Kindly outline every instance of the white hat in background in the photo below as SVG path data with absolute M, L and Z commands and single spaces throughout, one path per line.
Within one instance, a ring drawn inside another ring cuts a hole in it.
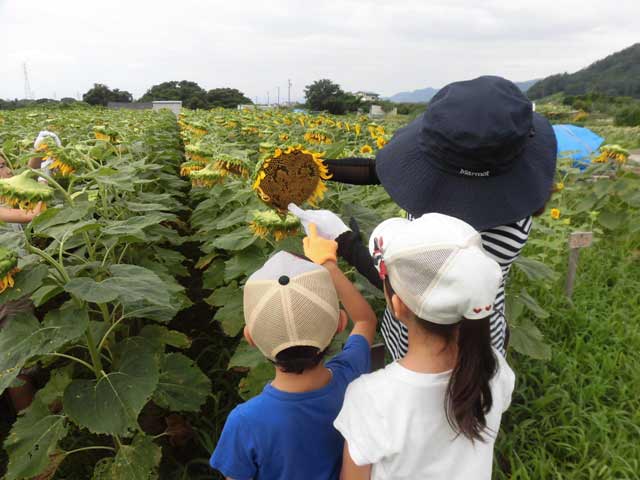
M 453 324 L 465 318 L 472 319 L 483 318 L 493 313 L 493 306 L 502 278 L 500 266 L 486 254 L 482 247 L 480 234 L 469 224 L 450 216 L 430 212 L 412 221 L 400 218 L 389 219 L 377 226 L 370 237 L 369 248 L 382 277 L 387 276 L 394 291 L 410 310 L 420 318 L 438 324 Z

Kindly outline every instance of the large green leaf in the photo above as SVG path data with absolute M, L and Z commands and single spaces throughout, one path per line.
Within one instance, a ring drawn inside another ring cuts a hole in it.
M 275 377 L 275 369 L 272 363 L 271 363 L 265 359 L 263 363 L 260 364 L 256 367 L 251 369 L 248 375 L 240 381 L 238 390 L 240 395 L 243 399 L 247 400 L 259 394 L 267 383 Z
M 145 239 L 144 229 L 148 227 L 156 225 L 164 221 L 175 219 L 175 215 L 159 212 L 131 217 L 128 219 L 120 221 L 109 221 L 103 229 L 103 233 L 107 235 L 118 236 L 131 236 L 141 239 Z
M 203 289 L 214 289 L 224 284 L 224 280 L 225 264 L 224 260 L 217 258 L 212 260 L 210 264 L 205 272 L 203 272 Z
M 73 207 L 66 205 L 64 207 L 54 208 L 50 208 L 39 215 L 30 223 L 35 233 L 46 233 L 49 228 L 59 225 L 77 221 L 86 217 L 91 210 L 92 206 L 90 202 L 75 202 Z
M 229 233 L 218 237 L 212 242 L 212 246 L 218 249 L 233 251 L 243 250 L 258 240 L 246 227 L 244 227 Z
M 112 276 L 100 282 L 94 280 L 88 277 L 80 277 L 72 279 L 64 287 L 66 291 L 87 302 L 104 303 L 118 299 L 125 305 L 140 302 L 146 305 L 154 305 L 172 308 L 170 286 L 151 270 L 135 265 L 115 264 L 110 267 Z
M 41 325 L 34 316 L 29 314 L 20 314 L 14 317 L 5 328 L 0 330 L 0 393 L 9 386 L 17 376 L 26 362 L 33 357 L 53 352 L 68 342 L 78 339 L 85 331 L 88 324 L 88 314 L 85 307 L 69 307 L 49 312 Z
M 10 301 L 14 301 L 31 294 L 40 286 L 48 274 L 48 267 L 44 265 L 32 265 L 19 272 L 15 276 L 15 283 L 13 287 L 7 289 L 2 293 L 0 295 L 0 305 Z
M 100 226 L 95 219 L 88 219 L 90 220 L 79 221 L 62 224 L 47 228 L 43 234 L 60 242 L 66 242 L 66 240 L 75 235 L 80 233 L 99 229 Z
M 160 378 L 152 400 L 162 407 L 174 411 L 197 411 L 211 392 L 211 383 L 209 379 L 191 359 L 180 353 L 165 354 L 161 361 Z
M 114 458 L 109 458 L 101 460 L 96 466 L 93 473 L 92 480 L 148 480 L 157 478 L 157 471 L 161 458 L 161 448 L 153 442 L 152 438 L 143 434 L 137 434 L 130 445 L 122 445 Z
M 241 367 L 248 368 L 253 368 L 264 362 L 265 358 L 262 354 L 259 349 L 248 344 L 245 340 L 241 340 L 229 362 L 227 368 Z
M 109 302 L 115 300 L 118 296 L 117 290 L 112 287 L 110 279 L 100 282 L 96 282 L 93 278 L 87 277 L 77 277 L 72 279 L 64 285 L 64 290 L 74 296 L 86 302 L 101 303 Z
M 178 348 L 185 349 L 191 347 L 191 339 L 183 333 L 175 330 L 171 330 L 164 326 L 158 325 L 147 325 L 140 331 L 140 336 L 144 337 L 156 346 L 159 351 L 163 352 L 166 345 Z
M 558 276 L 557 272 L 542 262 L 523 256 L 519 256 L 514 262 L 515 267 L 522 271 L 530 280 L 537 281 L 547 281 L 552 282 L 556 280 Z
M 551 359 L 551 347 L 545 342 L 542 334 L 538 328 L 527 318 L 522 318 L 516 323 L 510 324 L 510 336 L 509 345 L 517 352 L 531 357 L 536 359 L 547 360 Z
M 34 401 L 30 407 L 17 419 L 9 435 L 4 443 L 4 447 L 9 457 L 9 461 L 6 480 L 30 478 L 43 472 L 49 464 L 49 455 L 53 455 L 59 441 L 67 434 L 66 416 L 51 414 L 47 407 L 40 401 Z
M 224 277 L 224 281 L 228 282 L 237 278 L 247 276 L 253 273 L 261 267 L 264 263 L 265 259 L 261 249 L 252 246 L 236 254 L 225 263 Z
M 113 371 L 96 380 L 74 380 L 65 390 L 63 401 L 65 412 L 73 421 L 95 433 L 128 436 L 136 427 L 137 417 L 144 406 L 151 397 L 158 383 L 158 367 L 153 346 L 143 337 L 129 337 L 113 348 L 115 358 Z

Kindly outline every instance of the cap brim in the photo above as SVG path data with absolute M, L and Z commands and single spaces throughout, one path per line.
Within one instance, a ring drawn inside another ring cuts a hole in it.
M 419 216 L 425 213 L 436 212 L 456 217 L 468 223 L 479 231 L 521 220 L 543 207 L 549 198 L 555 176 L 557 147 L 555 135 L 549 121 L 535 112 L 533 121 L 536 134 L 528 142 L 524 150 L 511 170 L 501 175 L 479 178 L 447 174 L 425 159 L 425 155 L 421 148 L 421 134 L 422 116 L 397 132 L 392 139 L 376 156 L 376 166 L 377 174 L 386 191 L 397 204 L 414 216 Z

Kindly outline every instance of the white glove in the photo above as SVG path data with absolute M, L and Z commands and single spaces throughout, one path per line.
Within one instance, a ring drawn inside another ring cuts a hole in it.
M 317 234 L 321 237 L 332 240 L 334 240 L 343 233 L 350 230 L 347 226 L 337 215 L 330 211 L 326 210 L 303 210 L 293 203 L 289 203 L 288 209 L 291 213 L 299 218 L 304 228 L 307 235 L 310 235 L 309 224 L 312 223 L 317 226 Z
M 45 130 L 41 131 L 40 131 L 34 143 L 34 149 L 37 149 L 41 144 L 44 140 L 45 138 L 49 137 L 53 138 L 57 146 L 59 147 L 61 146 L 61 142 L 59 138 L 55 133 Z

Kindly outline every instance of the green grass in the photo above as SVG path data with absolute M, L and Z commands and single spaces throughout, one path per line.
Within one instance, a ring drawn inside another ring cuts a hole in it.
M 510 354 L 509 361 L 518 376 L 512 406 L 503 418 L 502 429 L 496 444 L 496 463 L 494 479 L 624 479 L 640 478 L 640 254 L 640 240 L 632 244 L 614 240 L 600 243 L 582 252 L 577 286 L 572 305 L 564 298 L 561 282 L 548 293 L 536 292 L 541 303 L 551 314 L 549 318 L 537 322 L 552 346 L 553 356 L 549 362 L 536 361 L 514 354 Z

